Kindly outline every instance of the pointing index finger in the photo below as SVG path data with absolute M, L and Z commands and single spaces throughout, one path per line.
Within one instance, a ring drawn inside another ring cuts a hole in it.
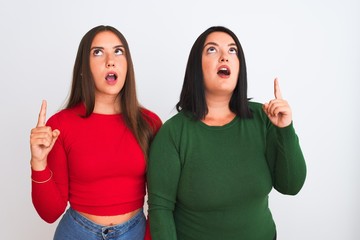
M 282 95 L 280 89 L 278 81 L 278 78 L 275 78 L 274 83 L 274 94 L 276 99 L 282 99 Z
M 43 100 L 42 103 L 41 108 L 38 119 L 37 126 L 38 127 L 40 127 L 45 126 L 46 116 L 47 103 L 46 100 Z

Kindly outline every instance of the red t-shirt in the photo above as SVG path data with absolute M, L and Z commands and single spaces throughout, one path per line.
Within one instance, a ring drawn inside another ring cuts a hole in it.
M 87 118 L 83 118 L 85 111 L 85 105 L 81 104 L 73 108 L 62 110 L 51 117 L 46 125 L 54 129 L 60 130 L 60 134 L 53 148 L 47 157 L 48 164 L 46 169 L 42 171 L 32 171 L 32 180 L 43 181 L 47 179 L 53 174 L 52 178 L 46 183 L 32 183 L 32 198 L 34 206 L 41 218 L 50 223 L 56 221 L 66 209 L 68 202 L 72 208 L 78 211 L 101 216 L 109 216 L 123 214 L 143 207 L 145 192 L 145 181 L 146 161 L 140 146 L 130 130 L 126 126 L 121 114 L 106 115 L 93 113 Z M 156 133 L 162 124 L 160 118 L 150 111 L 143 108 L 142 112 Z

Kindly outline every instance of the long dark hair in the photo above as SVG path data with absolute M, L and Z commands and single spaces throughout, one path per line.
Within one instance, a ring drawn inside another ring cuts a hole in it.
M 72 84 L 70 93 L 66 108 L 72 108 L 80 103 L 84 103 L 86 109 L 85 118 L 90 116 L 94 110 L 95 102 L 95 86 L 93 76 L 90 67 L 90 53 L 91 45 L 95 36 L 100 32 L 106 31 L 110 31 L 118 37 L 122 43 L 125 49 L 125 53 L 127 64 L 127 71 L 124 85 L 119 94 L 119 104 L 125 122 L 136 138 L 146 158 L 149 147 L 149 143 L 153 136 L 153 126 L 150 126 L 146 118 L 137 99 L 136 92 L 134 68 L 128 44 L 124 36 L 115 27 L 100 25 L 89 30 L 82 39 L 79 45 L 73 71 Z
M 209 28 L 200 35 L 192 46 L 186 68 L 184 80 L 179 102 L 176 105 L 177 111 L 185 111 L 193 115 L 196 120 L 204 119 L 208 111 L 205 96 L 203 75 L 202 66 L 202 54 L 205 42 L 208 35 L 214 32 L 223 32 L 229 34 L 235 42 L 238 49 L 238 54 L 237 54 L 240 64 L 240 69 L 237 83 L 229 103 L 229 109 L 241 118 L 252 118 L 252 113 L 248 107 L 247 86 L 247 75 L 245 59 L 242 47 L 236 35 L 232 31 L 225 27 L 221 26 L 214 26 Z

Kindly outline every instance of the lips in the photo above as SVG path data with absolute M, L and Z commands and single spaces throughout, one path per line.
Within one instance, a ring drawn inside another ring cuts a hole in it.
M 112 81 L 116 81 L 117 79 L 117 74 L 115 73 L 108 73 L 105 78 L 106 80 L 112 82 Z
M 231 73 L 230 68 L 227 66 L 220 66 L 218 69 L 217 74 L 222 77 L 226 77 L 230 75 Z

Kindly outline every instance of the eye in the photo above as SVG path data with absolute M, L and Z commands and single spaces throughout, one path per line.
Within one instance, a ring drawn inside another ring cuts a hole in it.
M 216 52 L 216 48 L 214 47 L 209 47 L 206 52 L 209 53 L 215 53 Z
M 93 55 L 96 56 L 102 56 L 103 55 L 103 51 L 100 49 L 94 49 L 93 51 Z
M 123 55 L 124 54 L 124 50 L 122 48 L 118 48 L 116 49 L 115 50 L 115 55 Z
M 229 51 L 230 54 L 237 54 L 237 49 L 235 48 L 230 48 Z

